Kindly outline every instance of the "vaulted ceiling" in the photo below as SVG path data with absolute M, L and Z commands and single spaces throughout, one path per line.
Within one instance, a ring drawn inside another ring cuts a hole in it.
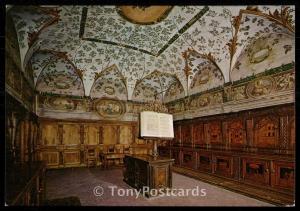
M 8 14 L 12 19 L 18 39 L 21 65 L 24 71 L 32 68 L 35 87 L 40 92 L 68 95 L 87 96 L 94 98 L 109 97 L 124 100 L 131 100 L 145 102 L 158 97 L 166 102 L 217 87 L 231 81 L 235 81 L 258 73 L 270 68 L 294 61 L 295 36 L 294 31 L 294 6 L 259 6 L 255 7 L 237 6 L 98 6 L 15 6 L 10 9 Z

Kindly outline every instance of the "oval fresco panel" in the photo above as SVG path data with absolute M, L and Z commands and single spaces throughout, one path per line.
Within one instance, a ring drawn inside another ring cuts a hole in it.
M 101 99 L 95 102 L 95 109 L 98 113 L 101 116 L 107 118 L 118 118 L 122 116 L 125 112 L 125 106 L 123 102 L 118 100 L 112 99 Z

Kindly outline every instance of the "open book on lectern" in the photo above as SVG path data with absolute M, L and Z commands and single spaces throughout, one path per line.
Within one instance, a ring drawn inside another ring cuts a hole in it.
M 143 137 L 151 137 L 166 138 L 170 139 L 174 138 L 173 121 L 173 116 L 169 114 L 149 111 L 144 111 L 140 113 L 140 136 Z

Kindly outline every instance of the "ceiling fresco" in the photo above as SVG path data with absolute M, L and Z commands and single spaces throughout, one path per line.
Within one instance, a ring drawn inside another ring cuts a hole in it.
M 33 69 L 35 83 L 39 91 L 83 96 L 100 97 L 113 97 L 144 102 L 152 99 L 155 92 L 164 102 L 175 98 L 170 93 L 176 93 L 184 96 L 196 93 L 236 80 L 252 75 L 273 67 L 279 65 L 278 58 L 283 55 L 287 64 L 295 60 L 294 55 L 294 6 L 276 6 L 172 6 L 167 13 L 153 21 L 141 23 L 134 19 L 130 21 L 121 14 L 119 6 L 22 6 L 14 6 L 10 11 L 18 37 L 21 61 L 24 67 L 30 63 Z M 190 50 L 197 52 L 201 57 L 188 62 L 183 53 Z M 131 10 L 140 11 L 148 11 L 149 7 L 139 8 L 132 6 Z M 61 57 L 46 52 L 61 52 Z M 191 69 L 191 74 L 186 75 L 187 67 Z M 116 81 L 120 81 L 120 85 L 116 88 Z M 210 83 L 202 84 L 209 78 Z M 160 74 L 162 78 L 158 81 L 157 76 Z
M 126 81 L 122 74 L 115 65 L 113 65 L 100 73 L 95 75 L 95 81 L 91 89 L 91 93 L 90 94 L 91 98 L 100 98 L 104 97 L 111 98 L 116 98 L 122 100 L 127 100 L 128 98 L 126 83 Z
M 132 100 L 144 102 L 151 101 L 158 99 L 164 102 L 165 102 L 164 97 L 168 92 L 166 101 L 167 99 L 173 97 L 171 96 L 175 94 L 173 88 L 179 88 L 175 92 L 179 94 L 185 93 L 179 81 L 176 77 L 177 76 L 167 73 L 163 73 L 159 71 L 154 71 L 149 75 L 144 78 L 138 82 L 134 90 Z

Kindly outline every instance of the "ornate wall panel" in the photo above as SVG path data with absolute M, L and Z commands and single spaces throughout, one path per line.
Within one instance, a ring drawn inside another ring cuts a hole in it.
M 93 121 L 71 120 L 61 120 L 40 118 L 40 136 L 42 141 L 38 144 L 37 148 L 39 156 L 39 159 L 44 160 L 48 163 L 48 168 L 60 168 L 80 166 L 86 166 L 87 164 L 86 158 L 87 158 L 88 149 L 95 150 L 97 158 L 96 159 L 96 165 L 101 165 L 101 161 L 98 154 L 102 152 L 107 152 L 109 147 L 112 147 L 114 152 L 138 154 L 147 154 L 151 153 L 152 143 L 147 143 L 143 140 L 138 140 L 136 130 L 137 126 L 135 122 L 105 121 Z
M 117 144 L 118 142 L 118 137 L 116 131 L 117 133 L 117 126 L 111 125 L 107 125 L 109 126 L 103 126 L 103 144 L 107 144 L 105 145 L 112 144 Z
M 210 122 L 205 125 L 205 129 L 206 139 L 212 144 L 222 144 L 222 136 L 221 125 L 219 121 L 214 121 Z
M 55 146 L 59 144 L 60 143 L 58 138 L 58 125 L 52 122 L 46 122 L 42 125 L 41 126 L 41 136 L 42 140 L 41 140 L 43 145 L 48 146 Z
M 71 145 L 69 146 L 75 145 L 79 145 L 80 143 L 80 127 L 79 125 L 71 124 L 63 124 L 63 140 L 62 144 L 67 145 L 65 146 Z
M 229 144 L 233 146 L 238 146 L 247 144 L 246 143 L 246 131 L 245 129 L 243 120 L 237 119 L 236 119 L 228 122 L 228 130 L 227 128 L 228 133 L 227 135 Z
M 258 190 L 263 189 L 286 193 L 289 198 L 293 196 L 295 181 L 295 139 L 294 104 L 288 104 L 250 110 L 227 114 L 209 116 L 192 119 L 175 121 L 174 125 L 175 137 L 174 143 L 177 143 L 182 136 L 186 134 L 188 129 L 181 130 L 177 128 L 192 128 L 194 145 L 173 145 L 161 147 L 160 151 L 171 151 L 170 156 L 175 159 L 175 167 L 180 167 L 183 173 L 191 176 L 198 171 L 204 173 L 229 178 L 239 182 L 253 186 Z M 283 147 L 283 136 L 287 136 L 287 147 Z M 204 131 L 203 139 L 202 134 L 202 126 Z
M 206 144 L 204 137 L 204 127 L 203 123 L 199 122 L 195 122 L 195 124 L 193 126 L 193 141 L 195 145 L 195 146 L 199 146 L 203 145 L 202 146 Z
M 132 127 L 130 126 L 129 126 L 123 125 L 125 126 L 120 126 L 120 144 L 130 145 L 133 141 Z
M 100 138 L 102 142 L 102 136 L 100 132 L 100 126 L 95 124 L 84 125 L 84 134 L 85 144 L 88 145 L 96 145 L 100 143 Z
M 184 145 L 188 145 L 186 146 L 190 145 L 191 146 L 193 142 L 192 137 L 192 132 L 193 128 L 192 124 L 183 124 L 181 127 L 181 136 L 182 144 Z
M 254 142 L 257 147 L 267 147 L 274 148 L 277 144 L 278 146 L 279 138 L 279 122 L 277 118 L 275 117 L 262 117 L 257 120 L 255 125 L 254 128 Z

